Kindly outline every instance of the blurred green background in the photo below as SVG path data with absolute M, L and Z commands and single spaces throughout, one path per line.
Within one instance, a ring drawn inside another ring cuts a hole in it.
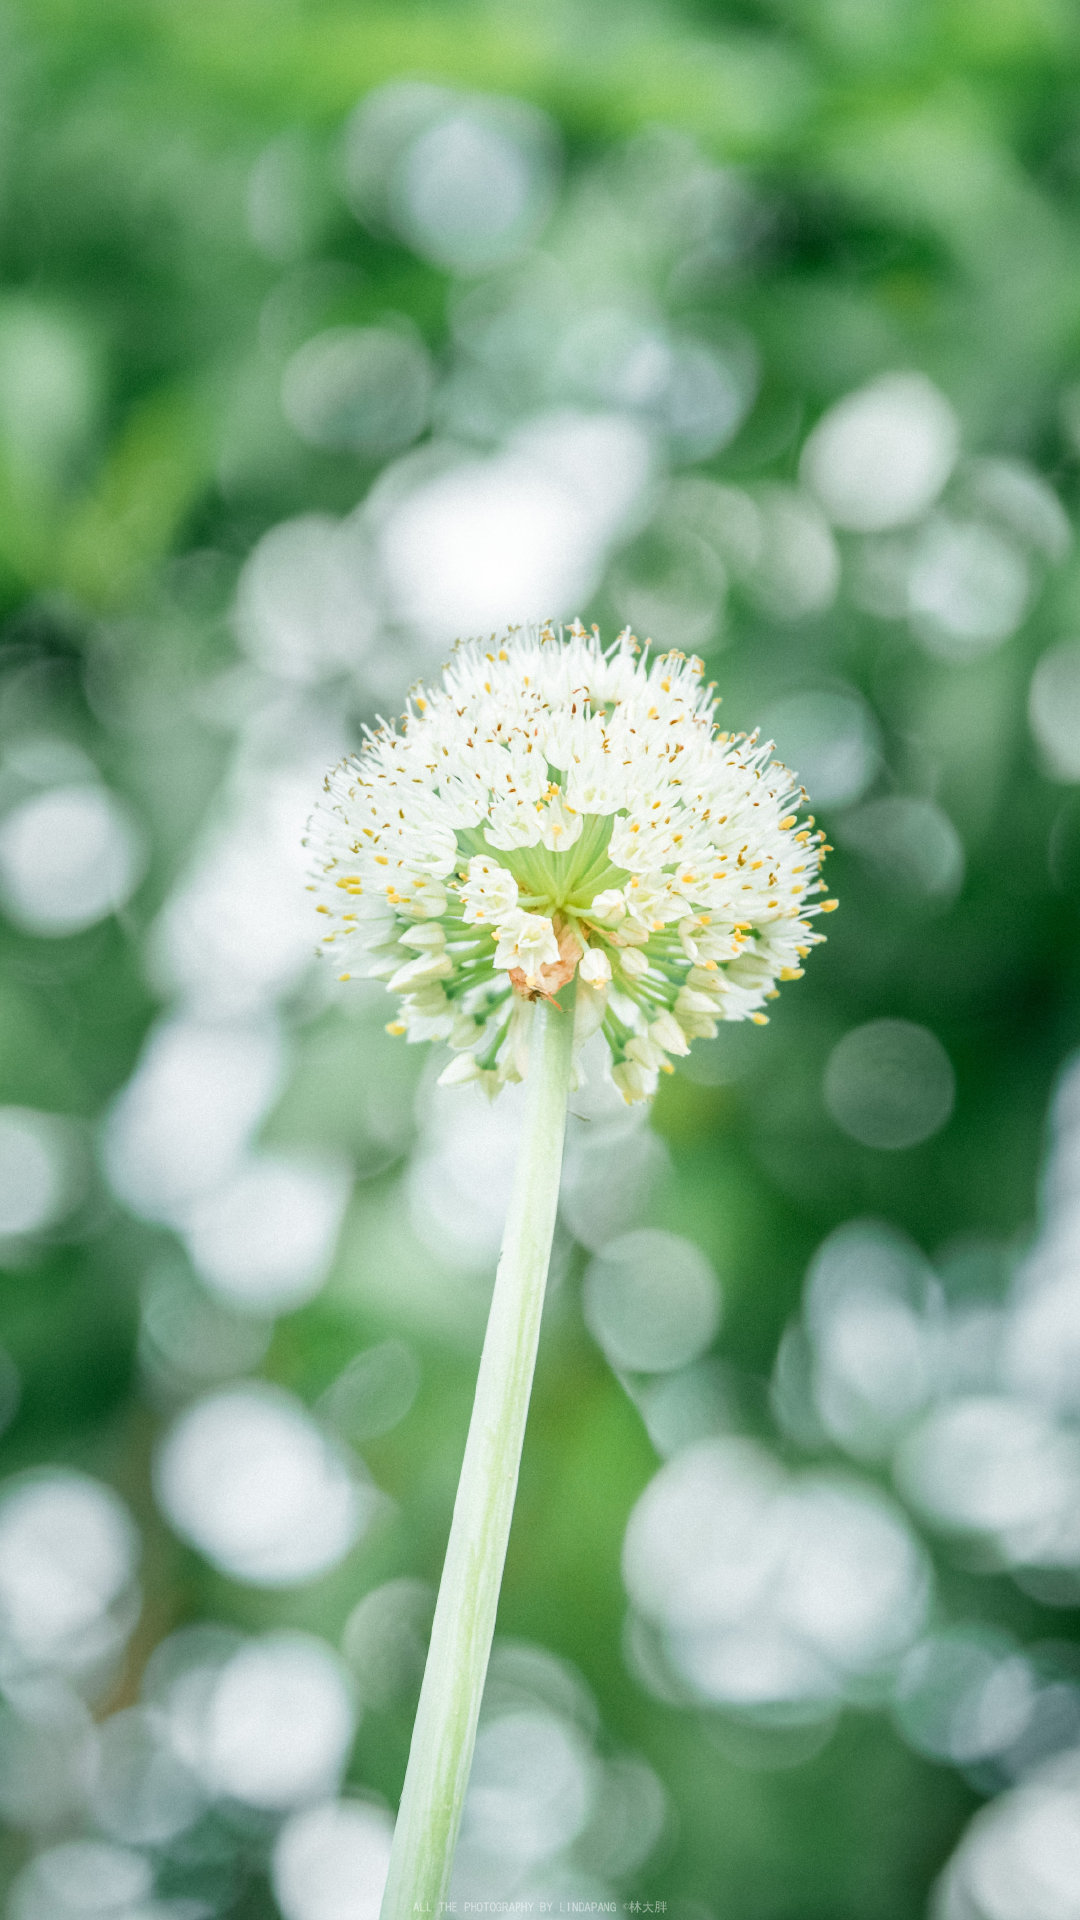
M 385 1036 L 382 988 L 338 987 L 313 962 L 300 839 L 323 772 L 464 633 L 574 614 L 705 655 L 730 727 L 761 726 L 802 777 L 833 842 L 830 940 L 758 1030 L 697 1044 L 643 1124 L 594 1076 L 571 1125 L 564 1212 L 456 1897 L 461 1901 L 594 1902 L 709 1920 L 1076 1920 L 1080 1891 L 1080 1080 L 1068 1060 L 1080 1037 L 1080 562 L 1071 530 L 1080 452 L 1080 17 L 1067 0 L 740 0 L 724 4 L 321 4 L 319 0 L 27 0 L 0 10 L 0 1239 L 0 1410 L 6 1459 L 0 1497 L 0 1867 L 13 1920 L 363 1920 L 374 1914 L 466 1424 L 518 1110 L 433 1087 L 440 1062 Z

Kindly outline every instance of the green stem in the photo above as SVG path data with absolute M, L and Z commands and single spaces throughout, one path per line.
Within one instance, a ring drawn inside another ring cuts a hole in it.
M 513 1509 L 557 1207 L 572 1056 L 573 1008 L 537 1003 L 526 1087 L 526 1117 L 480 1366 L 475 1397 L 381 1912 L 381 1920 L 414 1920 L 417 1913 L 435 1916 L 447 1895 L 476 1732 Z

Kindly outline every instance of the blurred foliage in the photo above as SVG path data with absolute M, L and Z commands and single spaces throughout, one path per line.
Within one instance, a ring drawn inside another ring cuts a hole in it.
M 280 404 L 282 372 L 305 342 L 332 328 L 401 327 L 427 350 L 438 392 L 448 391 L 480 273 L 453 272 L 350 205 L 342 159 L 345 119 L 372 90 L 405 78 L 529 101 L 557 126 L 566 156 L 540 274 L 587 303 L 593 278 L 757 372 L 741 424 L 711 452 L 671 457 L 676 471 L 747 491 L 796 483 L 806 436 L 827 407 L 880 374 L 918 368 L 953 405 L 966 454 L 1022 463 L 1074 511 L 1080 436 L 1080 16 L 1063 0 L 737 0 L 711 5 L 343 5 L 281 0 L 24 0 L 0 14 L 0 800 L 6 815 L 40 789 L 100 777 L 135 821 L 147 864 L 115 914 L 44 933 L 15 908 L 0 926 L 2 1100 L 72 1122 L 80 1171 L 59 1218 L 9 1240 L 0 1334 L 21 1382 L 4 1439 L 7 1471 L 72 1464 L 118 1490 L 143 1532 L 143 1612 L 96 1711 L 130 1705 L 154 1645 L 195 1620 L 311 1630 L 337 1645 L 357 1597 L 397 1577 L 437 1578 L 470 1400 L 490 1251 L 441 1260 L 403 1196 L 429 1079 L 425 1064 L 382 1038 L 380 1005 L 288 974 L 277 997 L 291 1035 L 288 1065 L 259 1137 L 267 1150 L 343 1156 L 361 1170 L 328 1285 L 230 1358 L 231 1309 L 222 1306 L 218 1373 L 177 1350 L 147 1362 L 146 1289 L 174 1268 L 195 1300 L 201 1286 L 168 1223 L 111 1192 L 100 1151 L 105 1120 L 163 1006 L 182 999 L 155 928 L 242 779 L 288 767 L 295 739 L 342 746 L 440 650 L 391 607 L 356 673 L 259 685 L 232 618 L 238 574 L 262 535 L 292 515 L 348 515 L 378 482 L 389 456 L 300 434 Z M 793 1459 L 841 1460 L 836 1443 L 779 1429 L 768 1383 L 815 1247 L 852 1217 L 890 1221 L 954 1275 L 970 1248 L 1008 1268 L 1031 1239 L 1052 1084 L 1080 1034 L 1078 753 L 1063 773 L 1029 729 L 1027 692 L 1037 660 L 1077 629 L 1080 557 L 1051 536 L 1015 621 L 961 658 L 851 586 L 870 541 L 840 527 L 841 591 L 793 612 L 723 552 L 709 575 L 685 493 L 613 533 L 586 606 L 521 607 L 522 616 L 581 613 L 615 634 L 637 592 L 659 641 L 683 642 L 680 589 L 705 597 L 701 648 L 722 687 L 726 724 L 749 727 L 807 688 L 859 697 L 875 733 L 867 778 L 820 810 L 834 836 L 830 940 L 751 1044 L 696 1057 L 664 1087 L 653 1120 L 663 1162 L 634 1221 L 693 1238 L 713 1260 L 726 1296 L 719 1354 L 726 1423 Z M 627 1658 L 620 1553 L 627 1517 L 657 1465 L 644 1420 L 584 1329 L 579 1297 L 587 1253 L 567 1231 L 540 1367 L 499 1628 L 572 1660 L 594 1692 L 606 1741 L 646 1756 L 670 1804 L 663 1838 L 617 1890 L 693 1920 L 914 1920 L 980 1799 L 1005 1782 L 916 1753 L 881 1706 L 847 1706 L 829 1740 L 773 1750 L 716 1708 L 653 1697 Z M 416 1402 L 384 1431 L 355 1439 L 387 1505 L 359 1545 L 316 1583 L 260 1588 L 229 1577 L 169 1531 L 151 1492 L 153 1448 L 180 1403 L 217 1380 L 259 1371 L 314 1407 L 358 1351 L 393 1338 L 420 1362 Z M 883 1018 L 930 1029 L 956 1072 L 953 1116 L 928 1137 L 887 1151 L 851 1136 L 822 1097 L 827 1064 L 843 1035 Z M 1002 1628 L 1023 1644 L 1080 1640 L 1080 1592 L 1050 1590 L 935 1544 L 943 1616 Z M 162 1849 L 161 1897 L 204 1901 L 190 1913 L 271 1915 L 256 1822 L 216 1846 Z M 859 803 L 902 794 L 931 801 L 962 842 L 963 884 L 928 887 L 882 847 L 881 821 L 858 828 Z M 676 261 L 681 202 L 651 206 L 673 151 L 716 173 L 731 201 L 726 244 Z M 349 1779 L 394 1804 L 407 1751 L 412 1683 L 367 1711 Z M 476 458 L 513 422 L 566 398 L 488 365 L 492 430 L 436 409 L 434 433 Z M 47 1840 L 92 1827 L 81 1813 L 12 1824 L 2 1863 L 16 1874 L 36 1823 Z M 236 903 L 238 966 L 262 944 L 257 884 Z M 272 986 L 209 1011 L 242 1022 L 274 1005 Z

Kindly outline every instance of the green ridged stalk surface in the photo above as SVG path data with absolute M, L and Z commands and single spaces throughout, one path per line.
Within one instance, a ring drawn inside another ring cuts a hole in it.
M 542 1001 L 537 1004 L 526 1084 L 526 1115 L 420 1697 L 380 1920 L 413 1920 L 417 1912 L 435 1914 L 446 1899 L 473 1751 L 515 1498 L 558 1201 L 572 1055 L 573 1010 Z

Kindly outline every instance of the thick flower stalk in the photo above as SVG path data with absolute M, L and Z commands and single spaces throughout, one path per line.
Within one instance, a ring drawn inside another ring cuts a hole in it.
M 443 1083 L 478 1081 L 490 1094 L 526 1073 L 534 1005 L 577 977 L 575 1044 L 602 1027 L 610 1048 L 613 1078 L 627 1101 L 649 1099 L 671 1060 L 723 1021 L 764 1020 L 779 981 L 797 978 L 816 933 L 811 921 L 836 903 L 819 899 L 823 836 L 797 815 L 803 792 L 758 737 L 719 732 L 701 661 L 674 652 L 650 657 L 626 631 L 609 650 L 576 622 L 567 634 L 528 629 L 458 648 L 435 690 L 414 692 L 399 729 L 384 724 L 330 775 L 309 836 L 324 944 L 342 975 L 383 978 L 400 1002 L 390 1029 L 411 1041 L 444 1040 L 453 1052 Z
M 507 1547 L 557 1205 L 567 1101 L 582 1043 L 602 1028 L 615 1081 L 628 1102 L 650 1098 L 670 1060 L 725 1020 L 766 1020 L 762 1007 L 821 937 L 811 922 L 836 903 L 820 899 L 823 837 L 797 815 L 803 792 L 757 737 L 720 733 L 701 662 L 674 652 L 650 658 L 626 631 L 608 651 L 577 623 L 566 634 L 530 629 L 458 649 L 435 690 L 415 692 L 399 729 L 383 724 L 329 778 L 309 836 L 325 946 L 343 978 L 381 977 L 399 1003 L 390 1031 L 450 1045 L 443 1083 L 479 1082 L 488 1093 L 527 1076 L 525 1124 L 383 1903 L 383 1920 L 440 1913 L 448 1892 Z

